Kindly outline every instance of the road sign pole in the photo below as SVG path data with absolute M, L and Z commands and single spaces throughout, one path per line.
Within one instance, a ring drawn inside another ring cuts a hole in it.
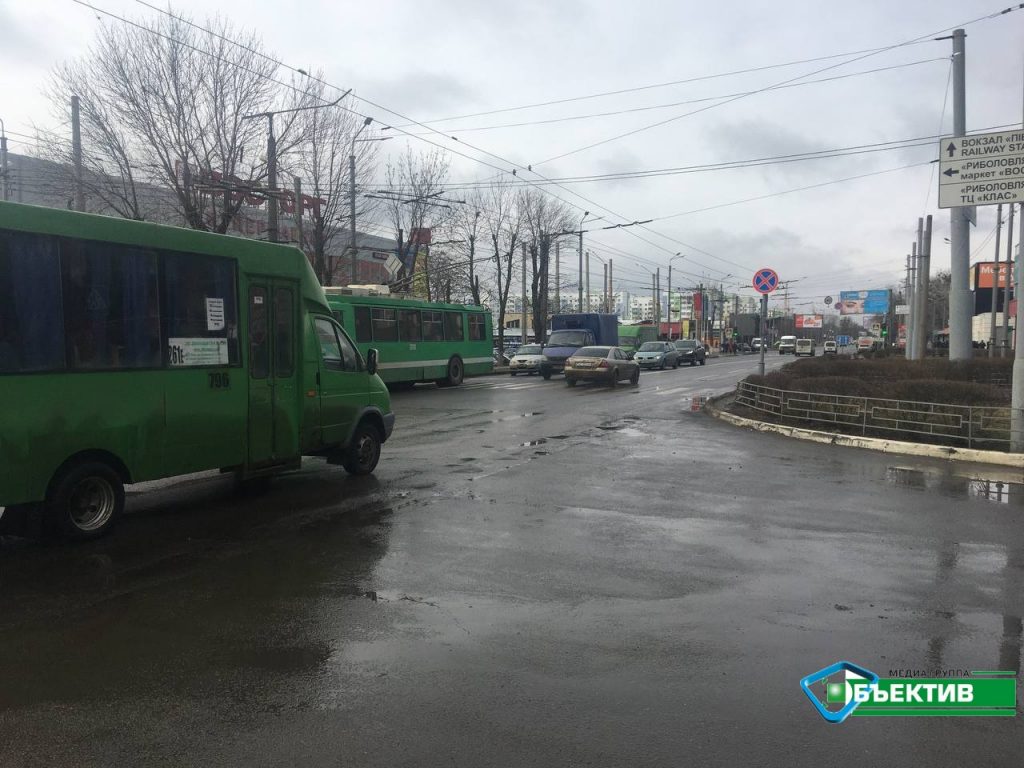
M 761 314 L 760 331 L 761 337 L 758 372 L 760 376 L 764 376 L 765 372 L 765 349 L 767 342 L 766 333 L 768 297 L 767 293 L 763 293 L 761 299 Z
M 1024 253 L 1024 203 L 1022 203 L 1020 214 L 1020 234 L 1018 238 L 1020 253 L 1017 260 L 1018 278 L 1016 299 L 1017 303 L 1014 338 L 1015 342 L 1015 356 L 1012 369 L 1011 422 L 1011 451 L 1019 453 L 1024 451 L 1024 332 L 1024 299 L 1021 295 L 1021 269 Z

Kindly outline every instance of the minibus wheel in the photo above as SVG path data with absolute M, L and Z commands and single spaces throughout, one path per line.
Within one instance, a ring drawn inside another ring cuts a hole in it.
M 46 501 L 47 520 L 56 532 L 68 538 L 82 540 L 98 538 L 106 533 L 124 509 L 125 496 L 123 483 L 117 472 L 107 464 L 97 461 L 87 461 L 70 465 L 62 470 L 54 480 Z
M 358 425 L 346 450 L 343 465 L 347 472 L 354 475 L 366 475 L 372 473 L 379 461 L 381 450 L 381 436 L 377 428 L 371 423 L 364 421 Z

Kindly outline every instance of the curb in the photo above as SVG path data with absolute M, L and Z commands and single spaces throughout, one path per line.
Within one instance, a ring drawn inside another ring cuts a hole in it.
M 1024 469 L 1024 454 L 1014 454 L 995 451 L 920 444 L 910 442 L 841 434 L 769 423 L 736 415 L 723 410 L 719 405 L 732 400 L 732 392 L 708 400 L 705 408 L 710 415 L 735 426 L 747 428 L 764 433 L 769 433 L 812 442 L 871 450 L 882 453 L 944 459 L 965 463 L 979 463 Z

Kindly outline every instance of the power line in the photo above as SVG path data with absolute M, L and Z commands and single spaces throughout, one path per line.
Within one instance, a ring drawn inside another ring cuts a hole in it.
M 882 52 L 884 48 L 876 48 L 840 53 L 775 64 L 765 65 L 665 82 L 552 100 L 517 106 L 433 119 L 422 121 L 427 125 L 455 121 L 475 117 L 479 117 L 594 99 L 703 81 L 745 74 L 839 58 L 867 53 Z M 408 127 L 416 123 L 408 123 L 397 127 Z
M 685 100 L 662 104 L 628 108 L 610 111 L 528 121 L 481 126 L 459 127 L 456 132 L 461 133 L 554 124 L 657 110 L 741 96 L 752 95 L 756 91 L 744 91 Z M 931 63 L 948 61 L 947 56 L 922 60 L 829 77 L 778 86 L 766 89 L 770 91 L 794 88 L 857 77 Z M 431 125 L 437 121 L 431 121 L 424 124 Z
M 679 115 L 625 132 L 543 160 L 532 165 L 542 165 L 639 133 L 755 95 L 843 66 L 902 47 L 928 41 L 927 39 L 946 32 L 1018 10 L 1024 5 L 1012 7 L 996 13 L 983 16 L 949 27 L 925 34 L 909 40 L 864 53 L 846 61 L 824 67 L 811 72 L 784 80 L 751 92 L 735 96 L 718 103 L 710 105 Z

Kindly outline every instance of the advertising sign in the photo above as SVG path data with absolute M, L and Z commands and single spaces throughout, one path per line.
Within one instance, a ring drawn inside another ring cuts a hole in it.
M 970 274 L 971 289 L 990 289 L 994 287 L 995 262 L 981 262 L 972 266 Z M 1010 270 L 1006 262 L 1000 262 L 999 267 L 999 286 L 1001 290 L 1006 284 L 1007 276 Z
M 890 290 L 867 290 L 865 291 L 840 291 L 840 299 L 837 305 L 841 315 L 863 315 L 888 314 L 890 302 Z
M 795 315 L 795 329 L 821 329 L 823 326 L 823 315 L 810 314 L 812 315 Z

